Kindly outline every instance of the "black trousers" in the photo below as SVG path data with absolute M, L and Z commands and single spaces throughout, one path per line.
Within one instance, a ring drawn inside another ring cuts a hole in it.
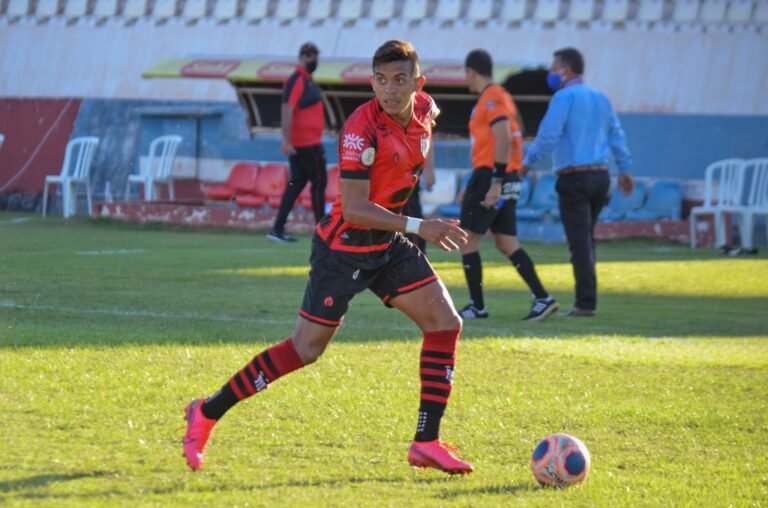
M 325 191 L 327 182 L 326 163 L 326 158 L 323 145 L 315 145 L 315 146 L 296 148 L 296 153 L 289 158 L 290 170 L 290 180 L 281 201 L 272 229 L 277 232 L 283 232 L 287 218 L 297 199 L 307 182 L 311 182 L 311 195 L 313 212 L 315 217 L 315 222 L 319 222 L 325 213 Z
M 610 183 L 610 177 L 607 171 L 586 171 L 560 175 L 555 186 L 559 197 L 559 208 L 569 247 L 575 282 L 575 306 L 587 310 L 595 310 L 597 302 L 596 256 L 595 252 L 594 231 L 598 216 L 607 199 Z

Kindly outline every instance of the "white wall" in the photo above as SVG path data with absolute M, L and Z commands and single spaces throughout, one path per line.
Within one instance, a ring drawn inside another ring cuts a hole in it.
M 550 63 L 552 50 L 570 45 L 581 49 L 587 61 L 586 80 L 607 92 L 620 112 L 670 112 L 696 114 L 768 115 L 768 33 L 721 33 L 614 31 L 521 28 L 516 30 L 474 29 L 461 26 L 450 28 L 343 28 L 330 23 L 323 27 L 282 27 L 271 24 L 252 26 L 238 24 L 222 26 L 156 26 L 152 25 L 96 27 L 16 24 L 0 27 L 0 97 L 79 97 L 214 100 L 235 101 L 233 88 L 223 80 L 179 79 L 142 79 L 140 74 L 161 59 L 194 55 L 222 56 L 269 55 L 293 58 L 299 45 L 308 39 L 317 43 L 324 56 L 370 58 L 378 45 L 390 38 L 404 38 L 414 43 L 422 59 L 462 60 L 467 51 L 479 47 L 489 50 L 497 61 Z

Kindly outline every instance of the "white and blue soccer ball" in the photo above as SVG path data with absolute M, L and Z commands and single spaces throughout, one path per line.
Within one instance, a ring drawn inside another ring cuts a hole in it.
M 531 467 L 535 478 L 541 485 L 562 488 L 583 481 L 589 473 L 591 462 L 590 453 L 582 441 L 572 435 L 561 433 L 555 433 L 547 436 L 538 443 L 533 452 L 531 459 Z

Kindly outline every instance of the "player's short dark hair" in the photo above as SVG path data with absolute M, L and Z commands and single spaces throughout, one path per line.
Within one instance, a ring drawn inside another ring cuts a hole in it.
M 486 77 L 492 77 L 493 69 L 492 59 L 490 55 L 487 51 L 480 49 L 475 49 L 468 53 L 465 59 L 465 68 L 472 69 L 476 71 L 479 74 Z
M 553 56 L 558 57 L 562 64 L 569 67 L 574 73 L 580 75 L 584 73 L 585 63 L 582 54 L 577 49 L 570 47 L 560 49 L 554 52 Z
M 380 46 L 376 51 L 371 62 L 374 74 L 378 66 L 384 63 L 403 61 L 410 61 L 412 64 L 412 72 L 413 76 L 420 76 L 420 67 L 418 55 L 413 45 L 407 41 L 397 40 L 389 40 Z

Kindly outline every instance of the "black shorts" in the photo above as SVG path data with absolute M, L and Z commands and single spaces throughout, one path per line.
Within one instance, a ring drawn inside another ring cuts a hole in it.
M 489 168 L 480 168 L 473 171 L 466 188 L 462 204 L 460 216 L 460 226 L 464 229 L 483 236 L 489 228 L 494 233 L 517 236 L 516 224 L 516 208 L 517 200 L 510 199 L 503 202 L 501 207 L 487 208 L 482 204 L 491 185 L 493 170 Z
M 355 254 L 331 250 L 316 234 L 313 238 L 312 253 L 310 259 L 311 268 L 300 313 L 302 317 L 312 322 L 333 327 L 339 326 L 352 298 L 365 289 L 370 289 L 390 308 L 390 300 L 397 296 L 418 289 L 438 279 L 429 262 L 421 251 L 399 232 L 389 248 L 380 253 Z

